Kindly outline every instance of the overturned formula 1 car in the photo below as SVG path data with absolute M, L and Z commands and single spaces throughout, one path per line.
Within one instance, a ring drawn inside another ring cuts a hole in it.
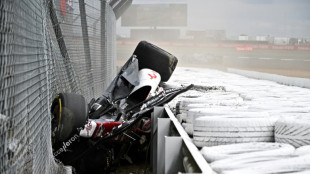
M 170 101 L 178 95 L 190 89 L 192 85 L 173 88 L 168 88 L 163 82 L 168 81 L 174 70 L 178 61 L 176 57 L 156 46 L 145 41 L 141 41 L 136 48 L 133 54 L 125 64 L 106 90 L 97 100 L 93 99 L 88 104 L 82 95 L 70 93 L 61 93 L 56 96 L 51 106 L 52 120 L 52 142 L 54 157 L 66 165 L 72 166 L 77 173 L 109 173 L 114 165 L 118 163 L 123 159 L 131 163 L 142 158 L 144 161 L 148 153 L 149 145 L 152 137 L 151 133 L 151 114 L 154 106 L 161 106 Z

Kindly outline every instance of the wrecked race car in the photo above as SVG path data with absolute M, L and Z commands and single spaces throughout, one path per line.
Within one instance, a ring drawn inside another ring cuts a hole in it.
M 193 85 L 172 88 L 165 84 L 171 76 L 176 66 L 178 61 L 176 57 L 162 49 L 152 44 L 145 41 L 141 41 L 136 48 L 133 54 L 125 64 L 106 90 L 98 99 L 92 99 L 88 104 L 82 94 L 64 93 L 57 94 L 51 106 L 52 120 L 52 144 L 54 157 L 65 165 L 69 165 L 73 167 L 76 173 L 102 173 L 108 173 L 123 160 L 132 163 L 138 160 L 147 161 L 151 140 L 153 135 L 151 135 L 151 116 L 154 106 L 161 106 L 170 101 L 178 95 L 190 89 Z

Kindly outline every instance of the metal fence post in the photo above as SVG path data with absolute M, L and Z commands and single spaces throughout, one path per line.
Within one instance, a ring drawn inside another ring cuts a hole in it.
M 107 64 L 108 66 L 107 56 L 108 58 L 107 49 L 107 29 L 106 10 L 107 0 L 101 0 L 101 41 L 100 39 L 101 45 L 101 67 L 102 77 L 103 77 L 105 81 L 107 79 L 105 78 L 108 73 L 108 69 Z M 108 84 L 104 83 L 104 89 L 106 89 L 107 85 Z
M 83 41 L 85 57 L 86 68 L 87 70 L 88 84 L 91 88 L 91 94 L 93 97 L 94 93 L 94 85 L 92 71 L 91 58 L 89 42 L 89 38 L 88 33 L 86 15 L 85 4 L 84 0 L 79 0 L 80 15 L 81 19 L 81 24 Z
M 67 49 L 63 36 L 61 28 L 57 17 L 55 8 L 53 2 L 53 0 L 50 0 L 49 3 L 49 7 L 50 17 L 53 27 L 57 40 L 58 44 L 61 54 L 64 59 L 66 63 L 69 67 L 66 67 L 66 72 L 68 77 L 72 77 L 73 80 L 70 83 L 71 91 L 72 89 L 75 93 L 76 92 L 80 91 L 77 83 L 75 79 L 75 77 L 72 66 L 71 65 L 70 59 L 68 54 Z M 71 68 L 71 72 L 70 70 Z

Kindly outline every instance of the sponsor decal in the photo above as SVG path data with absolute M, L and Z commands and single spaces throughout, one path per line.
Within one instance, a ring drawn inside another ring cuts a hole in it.
M 153 71 L 151 75 L 150 73 L 148 74 L 150 77 L 150 79 L 156 79 L 157 77 L 155 72 Z
M 55 151 L 53 155 L 55 156 L 53 157 L 55 157 L 62 153 L 62 152 L 66 152 L 68 151 L 67 148 L 75 141 L 80 137 L 76 134 L 75 135 L 71 137 L 68 141 L 64 142 L 63 141 L 63 146 L 56 151 Z

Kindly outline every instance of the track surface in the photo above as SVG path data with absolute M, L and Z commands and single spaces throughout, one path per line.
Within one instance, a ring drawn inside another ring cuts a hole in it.
M 263 72 L 295 77 L 310 78 L 310 51 L 283 50 L 257 49 L 248 52 L 238 51 L 234 48 L 226 48 L 204 47 L 175 46 L 160 45 L 159 44 L 158 46 L 171 53 L 179 59 L 178 67 L 189 67 L 212 68 L 225 71 L 229 68 L 235 68 L 247 70 Z M 117 48 L 118 65 L 121 67 L 133 52 L 136 45 L 132 44 L 133 45 L 118 45 Z

